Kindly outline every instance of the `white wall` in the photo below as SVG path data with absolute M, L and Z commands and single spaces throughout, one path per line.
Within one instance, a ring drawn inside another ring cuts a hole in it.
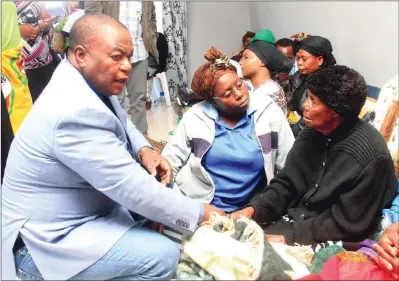
M 251 29 L 255 31 L 261 28 L 269 28 L 274 32 L 276 40 L 283 37 L 288 37 L 294 33 L 302 31 L 306 33 L 323 36 L 329 39 L 333 46 L 333 53 L 338 63 L 347 65 L 359 71 L 365 77 L 367 84 L 380 87 L 392 77 L 398 73 L 398 2 L 379 2 L 253 2 L 249 3 L 250 23 Z
M 249 18 L 249 7 L 247 2 L 221 2 L 214 1 L 210 2 L 187 2 L 188 38 L 188 75 L 189 85 L 191 85 L 191 80 L 194 73 L 199 66 L 205 62 L 204 54 L 209 48 L 213 46 L 218 48 L 227 55 L 231 55 L 235 51 L 242 49 L 241 37 L 249 30 L 250 23 Z

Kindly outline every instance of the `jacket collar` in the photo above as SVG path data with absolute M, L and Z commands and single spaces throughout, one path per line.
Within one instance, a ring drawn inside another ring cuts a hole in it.
M 66 59 L 65 62 L 66 65 L 74 70 L 76 74 L 78 74 L 81 78 L 98 97 L 102 100 L 107 96 L 99 92 L 92 87 L 79 71 Z
M 333 144 L 337 143 L 346 138 L 354 129 L 360 122 L 363 122 L 357 117 L 349 119 L 343 121 L 330 136 L 326 136 L 318 132 L 323 138 L 323 139 L 327 139 L 327 141 L 332 143 Z

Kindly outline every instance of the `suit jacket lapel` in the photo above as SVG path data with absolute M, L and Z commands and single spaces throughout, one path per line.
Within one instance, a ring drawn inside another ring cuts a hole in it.
M 115 96 L 111 96 L 110 99 L 112 105 L 114 109 L 117 116 L 121 122 L 121 123 L 127 133 L 127 115 L 120 105 L 118 98 Z

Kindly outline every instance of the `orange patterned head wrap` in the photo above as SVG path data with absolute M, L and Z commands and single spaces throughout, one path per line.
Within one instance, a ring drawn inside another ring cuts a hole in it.
M 211 101 L 214 94 L 216 83 L 220 77 L 227 73 L 237 73 L 235 68 L 230 62 L 229 58 L 221 53 L 217 48 L 212 47 L 205 53 L 204 57 L 208 62 L 199 67 L 197 71 L 194 74 L 192 81 L 191 87 L 195 94 L 203 98 L 204 100 Z

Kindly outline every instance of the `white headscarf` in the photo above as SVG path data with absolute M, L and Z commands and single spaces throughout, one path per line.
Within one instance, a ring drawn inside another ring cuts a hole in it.
M 237 75 L 241 78 L 243 78 L 242 71 L 242 70 L 239 63 L 235 61 L 230 59 L 229 62 L 235 67 L 237 71 Z

